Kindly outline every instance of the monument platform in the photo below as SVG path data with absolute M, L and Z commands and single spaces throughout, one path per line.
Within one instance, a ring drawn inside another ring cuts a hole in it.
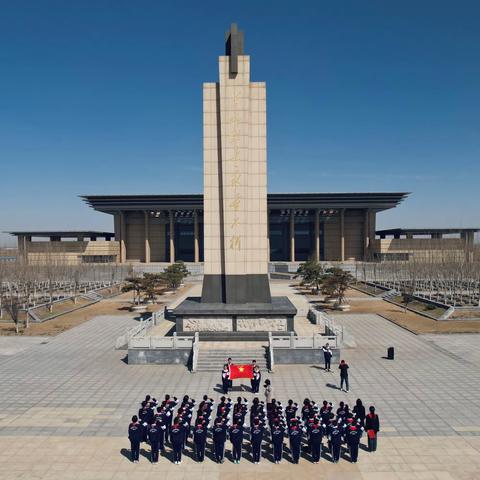
M 297 310 L 287 296 L 272 297 L 271 303 L 244 303 L 238 304 L 201 302 L 201 297 L 187 297 L 173 312 L 176 318 L 176 331 L 178 335 L 193 335 L 198 331 L 201 338 L 215 340 L 263 340 L 268 338 L 268 331 L 278 335 L 288 335 L 294 331 L 294 320 Z

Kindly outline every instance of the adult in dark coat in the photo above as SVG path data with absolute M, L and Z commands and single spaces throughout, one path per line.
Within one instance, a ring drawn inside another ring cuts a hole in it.
M 349 378 L 348 371 L 349 367 L 345 360 L 341 360 L 341 361 L 338 368 L 339 368 L 340 372 L 340 387 L 343 392 L 344 390 L 344 383 L 345 385 L 345 391 L 348 392 L 349 390 Z
M 375 407 L 370 406 L 369 410 L 369 414 L 365 417 L 365 429 L 367 433 L 368 441 L 368 447 L 370 452 L 376 451 L 377 445 L 377 439 L 378 433 L 380 430 L 379 416 L 375 412 Z
M 356 404 L 353 408 L 353 410 L 352 411 L 356 419 L 360 424 L 363 428 L 364 424 L 366 415 L 366 411 L 361 400 L 362 399 L 357 399 Z

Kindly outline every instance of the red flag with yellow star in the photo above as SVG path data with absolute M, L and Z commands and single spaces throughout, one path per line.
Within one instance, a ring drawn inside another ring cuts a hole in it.
M 253 378 L 253 365 L 249 364 L 245 365 L 238 365 L 232 364 L 230 367 L 230 378 L 231 380 L 239 378 Z

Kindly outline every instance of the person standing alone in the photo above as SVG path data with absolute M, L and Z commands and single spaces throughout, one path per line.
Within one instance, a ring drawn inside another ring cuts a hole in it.
M 377 445 L 377 435 L 380 430 L 380 427 L 378 415 L 375 412 L 375 407 L 371 405 L 369 409 L 369 413 L 365 419 L 365 429 L 367 433 L 368 441 L 368 447 L 370 452 L 376 451 Z
M 325 367 L 325 371 L 330 372 L 331 363 L 331 359 L 333 355 L 332 351 L 329 345 L 329 343 L 328 343 L 322 347 L 323 352 L 324 356 Z
M 272 408 L 273 390 L 273 388 L 269 379 L 266 379 L 264 384 L 265 392 L 264 390 L 266 404 L 267 408 L 267 413 L 271 412 Z
M 349 378 L 348 371 L 349 367 L 347 363 L 342 359 L 339 365 L 340 375 L 340 389 L 343 391 L 348 392 L 349 390 Z M 343 387 L 345 383 L 345 391 Z

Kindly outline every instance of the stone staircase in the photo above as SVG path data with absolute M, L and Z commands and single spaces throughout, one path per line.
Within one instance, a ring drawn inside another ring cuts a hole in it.
M 219 376 L 220 376 L 223 366 L 229 356 L 232 358 L 233 363 L 238 364 L 250 364 L 254 358 L 264 374 L 267 370 L 267 366 L 266 351 L 264 347 L 246 348 L 241 350 L 237 349 L 218 349 L 202 348 L 202 342 L 200 341 L 199 353 L 197 367 L 197 372 L 218 372 Z

